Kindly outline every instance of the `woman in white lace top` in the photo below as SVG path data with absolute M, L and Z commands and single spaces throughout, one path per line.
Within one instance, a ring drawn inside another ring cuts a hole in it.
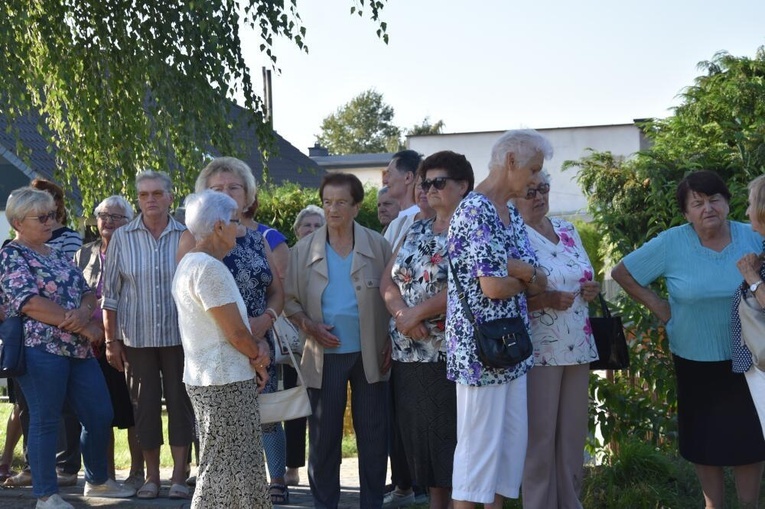
M 201 451 L 199 469 L 192 507 L 258 508 L 271 506 L 265 472 L 257 394 L 268 378 L 269 349 L 265 340 L 255 340 L 251 333 L 244 303 L 233 276 L 221 260 L 235 246 L 239 211 L 235 200 L 222 193 L 206 191 L 188 196 L 186 203 L 186 223 L 195 240 L 195 246 L 180 261 L 173 282 L 172 293 L 178 309 L 181 338 L 185 356 L 183 379 L 196 413 Z

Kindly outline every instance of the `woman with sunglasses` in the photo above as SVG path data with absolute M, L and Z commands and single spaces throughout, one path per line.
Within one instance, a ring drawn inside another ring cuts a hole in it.
M 109 397 L 105 382 L 92 350 L 92 344 L 103 341 L 103 330 L 91 317 L 97 303 L 95 293 L 89 288 L 81 272 L 66 254 L 47 245 L 52 233 L 55 202 L 51 194 L 29 187 L 13 190 L 6 206 L 6 217 L 16 233 L 15 239 L 0 251 L 0 299 L 7 316 L 23 316 L 26 373 L 16 379 L 28 403 L 30 415 L 28 446 L 34 494 L 38 509 L 74 507 L 58 495 L 56 468 L 56 440 L 65 400 L 71 404 L 84 429 L 82 436 L 82 453 L 85 465 L 85 496 L 110 497 L 131 497 L 136 490 L 121 487 L 108 477 L 106 450 L 113 413 L 110 405 L 103 404 Z
M 598 357 L 588 317 L 588 303 L 599 294 L 599 283 L 593 280 L 593 268 L 577 231 L 571 223 L 556 217 L 548 217 L 550 184 L 548 173 L 541 172 L 533 176 L 525 196 L 513 200 L 524 221 L 529 240 L 542 270 L 547 276 L 547 288 L 536 295 L 527 295 L 535 366 L 527 375 L 527 390 L 529 437 L 522 483 L 524 509 L 582 508 L 579 498 L 583 473 L 583 452 L 587 431 L 589 363 Z
M 454 451 L 456 444 L 456 396 L 454 384 L 446 378 L 446 343 L 444 339 L 448 269 L 447 233 L 452 214 L 463 197 L 472 190 L 474 182 L 473 168 L 464 156 L 450 151 L 442 151 L 429 156 L 421 164 L 417 174 L 421 180 L 419 187 L 426 195 L 429 206 L 436 216 L 415 221 L 404 235 L 394 256 L 382 274 L 381 293 L 392 316 L 389 328 L 392 343 L 394 411 L 410 473 L 420 486 L 429 486 L 430 508 L 446 508 L 450 505 Z

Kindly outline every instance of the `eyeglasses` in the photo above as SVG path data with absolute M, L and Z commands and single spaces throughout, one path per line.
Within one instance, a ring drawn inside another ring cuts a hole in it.
M 215 186 L 208 188 L 217 192 L 238 192 L 244 190 L 244 186 L 239 184 L 230 184 L 226 186 Z
M 545 195 L 549 193 L 550 189 L 550 184 L 546 183 L 541 183 L 538 187 L 534 188 L 528 188 L 524 199 L 530 200 L 534 199 L 538 193 L 541 195 Z
M 128 219 L 128 216 L 117 214 L 102 213 L 98 213 L 97 218 L 103 221 L 109 221 L 116 222 Z
M 229 221 L 229 223 L 233 223 L 239 225 L 240 223 L 240 219 L 236 218 L 231 218 Z
M 27 218 L 35 218 L 42 224 L 44 224 L 51 220 L 55 219 L 57 215 L 56 211 L 52 211 L 47 214 L 38 216 L 25 216 L 25 220 Z
M 448 180 L 457 180 L 450 177 L 444 176 L 431 179 L 426 179 L 421 181 L 420 186 L 423 190 L 423 191 L 428 192 L 431 186 L 438 190 L 443 190 L 445 187 Z
M 146 200 L 150 197 L 154 197 L 152 198 L 159 200 L 165 195 L 166 191 L 162 190 L 157 190 L 150 192 L 144 191 L 138 192 L 138 196 L 139 200 Z

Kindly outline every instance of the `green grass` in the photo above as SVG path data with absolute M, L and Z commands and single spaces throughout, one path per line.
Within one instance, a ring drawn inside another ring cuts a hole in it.
M 115 465 L 117 469 L 126 469 L 130 467 L 130 457 L 125 430 L 115 429 Z M 354 434 L 347 434 L 343 437 L 342 448 L 342 457 L 355 457 L 357 454 L 355 438 Z M 4 444 L 5 430 L 8 417 L 12 409 L 12 405 L 5 403 L 0 403 L 0 438 L 0 447 Z M 172 458 L 170 454 L 170 450 L 168 446 L 161 447 L 161 455 L 160 459 L 162 467 L 172 467 Z M 22 449 L 21 440 L 14 450 L 14 457 L 13 468 L 18 469 L 23 467 Z M 163 432 L 163 436 L 167 438 L 167 416 L 164 410 L 162 414 Z

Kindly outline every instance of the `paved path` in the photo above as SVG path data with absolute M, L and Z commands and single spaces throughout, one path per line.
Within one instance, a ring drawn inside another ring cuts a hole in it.
M 169 480 L 171 469 L 162 469 L 163 481 L 159 498 L 153 500 L 123 499 L 84 498 L 82 495 L 85 482 L 81 472 L 78 481 L 78 485 L 74 487 L 61 488 L 60 495 L 78 509 L 92 507 L 143 509 L 168 508 L 186 509 L 190 507 L 190 501 L 183 501 L 171 500 L 166 497 L 170 486 Z M 340 475 L 341 491 L 340 509 L 350 509 L 359 507 L 359 496 L 358 463 L 357 458 L 345 458 L 342 463 Z M 0 509 L 34 508 L 36 503 L 30 488 L 0 488 Z M 277 508 L 303 508 L 314 507 L 308 485 L 308 477 L 306 468 L 300 468 L 300 486 L 290 487 L 290 504 L 277 506 Z M 128 471 L 118 471 L 117 480 L 123 480 L 128 476 Z

